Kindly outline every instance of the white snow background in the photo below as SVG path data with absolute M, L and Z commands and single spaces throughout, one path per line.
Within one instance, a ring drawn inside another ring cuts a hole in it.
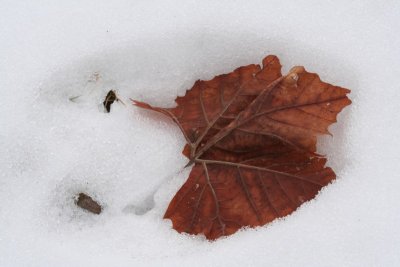
M 12 1 L 0 0 L 0 266 L 315 266 L 400 266 L 400 156 L 400 1 L 232 1 L 104 1 Z M 176 126 L 166 118 L 130 106 L 129 97 L 158 105 L 173 106 L 175 97 L 182 94 L 198 79 L 208 79 L 246 64 L 259 63 L 268 54 L 278 55 L 286 73 L 293 65 L 304 65 L 307 70 L 318 73 L 324 81 L 351 89 L 352 104 L 340 114 L 338 123 L 330 127 L 333 137 L 320 138 L 320 150 L 328 155 L 329 161 L 339 178 L 292 215 L 263 227 L 243 230 L 232 236 L 210 243 L 203 238 L 179 234 L 171 228 L 170 221 L 162 219 L 164 211 L 176 191 L 187 177 L 189 170 L 181 171 L 187 160 L 181 155 L 184 139 Z M 102 203 L 104 211 L 98 216 L 76 208 L 73 196 L 82 191 L 86 192 Z M 109 89 L 114 89 L 125 103 L 113 103 L 111 113 L 101 111 L 101 103 Z M 72 102 L 69 97 L 80 96 Z

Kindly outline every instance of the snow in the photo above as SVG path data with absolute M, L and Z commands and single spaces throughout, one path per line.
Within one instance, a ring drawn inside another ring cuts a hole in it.
M 0 12 L 0 148 L 0 266 L 198 266 L 400 266 L 400 211 L 399 178 L 400 117 L 399 113 L 400 91 L 398 80 L 400 76 L 400 3 L 396 1 L 200 1 L 24 1 L 1 1 Z M 324 189 L 315 200 L 308 202 L 292 215 L 264 227 L 243 230 L 232 236 L 210 243 L 203 238 L 177 234 L 162 217 L 169 201 L 188 175 L 188 170 L 181 170 L 186 162 L 180 152 L 185 142 L 178 129 L 168 119 L 131 107 L 129 97 L 157 105 L 172 106 L 176 95 L 181 95 L 198 79 L 208 79 L 242 65 L 260 62 L 266 54 L 278 55 L 287 72 L 293 65 L 304 65 L 307 70 L 319 73 L 324 81 L 352 89 L 353 105 L 340 114 L 338 123 L 330 128 L 334 136 L 321 138 L 320 151 L 329 154 L 329 163 L 338 175 L 338 180 Z M 87 213 L 75 206 L 73 196 L 82 191 L 87 192 L 104 206 L 104 212 L 98 216 Z M 115 90 L 124 103 L 113 103 L 111 113 L 103 113 L 100 103 L 110 89 Z

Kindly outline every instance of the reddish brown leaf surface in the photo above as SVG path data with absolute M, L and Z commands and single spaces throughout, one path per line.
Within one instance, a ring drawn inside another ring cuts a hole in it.
M 325 167 L 326 159 L 316 153 L 317 135 L 329 134 L 328 126 L 335 122 L 337 114 L 351 102 L 347 96 L 350 90 L 322 82 L 317 74 L 308 72 L 302 67 L 294 67 L 286 76 L 282 76 L 280 62 L 276 56 L 267 56 L 263 61 L 262 67 L 258 65 L 250 65 L 241 67 L 230 73 L 217 76 L 209 81 L 197 81 L 185 95 L 176 99 L 177 106 L 173 108 L 163 108 L 153 107 L 143 102 L 133 101 L 137 106 L 162 113 L 168 116 L 179 126 L 187 141 L 183 154 L 189 158 L 189 165 L 194 165 L 188 179 L 171 201 L 164 217 L 171 219 L 175 230 L 192 234 L 204 234 L 209 240 L 232 234 L 244 226 L 260 226 L 291 213 L 303 203 L 315 197 L 321 188 L 335 179 L 335 174 L 331 168 Z

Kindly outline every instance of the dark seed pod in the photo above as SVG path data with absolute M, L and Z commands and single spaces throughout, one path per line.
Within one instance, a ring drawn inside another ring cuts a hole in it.
M 114 102 L 116 99 L 118 102 L 118 99 L 114 91 L 112 90 L 110 90 L 107 94 L 105 100 L 103 101 L 103 105 L 107 112 L 108 113 L 110 112 L 111 108 L 111 106 Z

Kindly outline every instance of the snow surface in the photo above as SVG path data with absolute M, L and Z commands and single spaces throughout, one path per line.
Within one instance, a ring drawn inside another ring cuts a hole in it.
M 400 129 L 400 2 L 396 1 L 172 1 L 12 1 L 0 0 L 0 266 L 178 266 L 327 266 L 400 266 L 400 171 L 399 167 Z M 310 71 L 319 73 L 323 80 L 352 89 L 353 105 L 340 114 L 338 123 L 330 128 L 335 137 L 321 138 L 320 150 L 329 154 L 329 163 L 339 175 L 337 181 L 324 189 L 318 196 L 287 218 L 257 229 L 248 229 L 212 243 L 203 238 L 177 234 L 162 216 L 170 200 L 187 176 L 188 170 L 181 171 L 187 160 L 180 153 L 185 142 L 178 129 L 168 119 L 136 109 L 129 104 L 129 98 L 171 107 L 177 94 L 181 95 L 198 79 L 208 79 L 242 65 L 260 62 L 266 54 L 278 54 L 286 71 L 295 65 L 303 65 Z M 104 212 L 97 217 L 75 207 L 73 196 L 82 191 L 89 193 L 104 205 Z M 109 89 L 115 89 L 125 104 L 114 103 L 110 114 L 101 111 L 101 102 Z

